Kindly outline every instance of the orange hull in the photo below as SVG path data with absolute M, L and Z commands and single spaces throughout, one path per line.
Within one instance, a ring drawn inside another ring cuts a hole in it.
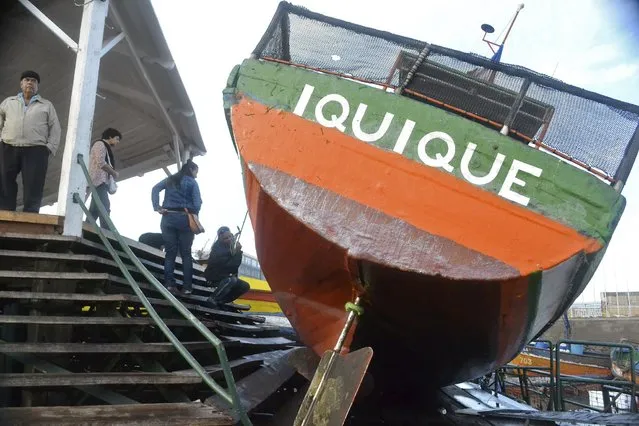
M 429 372 L 432 383 L 444 384 L 479 376 L 507 362 L 558 312 L 562 299 L 539 293 L 559 279 L 565 287 L 565 272 L 584 265 L 584 254 L 599 250 L 600 244 L 563 225 L 511 203 L 442 172 L 422 166 L 403 157 L 374 148 L 333 129 L 326 129 L 292 114 L 243 99 L 232 108 L 232 124 L 242 160 L 249 213 L 255 230 L 257 255 L 276 299 L 304 342 L 320 354 L 333 347 L 345 321 L 344 302 L 353 300 L 355 294 L 365 292 L 365 315 L 347 341 L 347 347 L 373 346 L 375 353 L 373 370 L 399 372 L 415 364 L 438 365 L 438 370 Z M 421 188 L 421 197 L 404 190 L 392 190 L 401 187 Z M 482 320 L 471 314 L 473 307 L 481 307 Z M 550 270 L 544 286 L 539 270 Z M 377 171 L 376 180 L 369 179 L 371 169 Z

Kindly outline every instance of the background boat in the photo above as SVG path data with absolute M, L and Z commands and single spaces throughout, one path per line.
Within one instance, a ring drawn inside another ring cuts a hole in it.
M 561 364 L 561 374 L 575 376 L 598 378 L 607 378 L 611 377 L 611 365 L 609 356 L 600 353 L 584 352 L 582 345 L 581 350 L 574 353 L 567 351 L 562 351 L 560 360 Z M 530 367 L 534 367 L 550 369 L 550 350 L 542 345 L 532 343 L 526 346 L 514 359 L 509 362 L 509 366 Z M 556 373 L 556 361 L 553 353 L 553 359 L 552 372 Z M 538 375 L 534 372 L 528 372 L 528 376 L 533 376 Z

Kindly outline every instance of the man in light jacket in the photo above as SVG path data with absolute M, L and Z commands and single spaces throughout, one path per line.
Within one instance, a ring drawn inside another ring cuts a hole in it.
M 4 100 L 0 105 L 0 210 L 16 211 L 17 197 L 17 175 L 22 172 L 23 194 L 23 211 L 38 213 L 40 209 L 49 157 L 55 155 L 59 145 L 61 134 L 60 124 L 54 107 L 51 102 L 41 97 L 38 93 L 40 78 L 35 71 L 26 71 L 21 74 L 20 83 L 21 92 Z

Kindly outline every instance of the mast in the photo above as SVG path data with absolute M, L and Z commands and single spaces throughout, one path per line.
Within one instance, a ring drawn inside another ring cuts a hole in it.
M 507 31 L 502 42 L 502 46 L 504 45 L 511 31 L 518 16 L 520 12 L 524 7 L 524 3 L 522 3 L 518 5 L 518 6 L 514 16 L 511 21 Z
M 503 40 L 501 44 L 487 40 L 486 38 L 487 34 L 491 34 L 494 32 L 494 28 L 488 24 L 481 24 L 481 29 L 485 32 L 482 41 L 487 43 L 493 53 L 492 61 L 499 62 L 501 58 L 501 54 L 506 41 L 508 38 L 521 10 L 524 8 L 524 4 L 522 3 L 517 6 L 517 9 L 507 28 L 506 33 Z

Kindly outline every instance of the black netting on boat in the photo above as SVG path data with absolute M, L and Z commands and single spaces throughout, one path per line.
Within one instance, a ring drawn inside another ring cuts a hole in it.
M 639 107 L 584 90 L 519 66 L 497 63 L 475 54 L 469 54 L 357 25 L 322 15 L 282 2 L 266 33 L 254 51 L 255 56 L 263 59 L 280 61 L 321 71 L 335 73 L 376 84 L 402 88 L 403 95 L 436 105 L 499 130 L 506 125 L 510 136 L 526 142 L 535 142 L 591 168 L 596 169 L 611 178 L 626 180 L 639 148 Z

